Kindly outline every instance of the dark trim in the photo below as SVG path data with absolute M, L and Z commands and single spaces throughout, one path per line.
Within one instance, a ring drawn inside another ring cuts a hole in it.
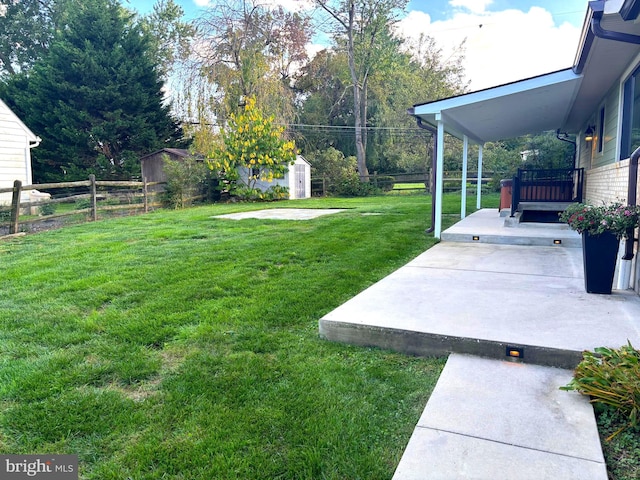
M 640 158 L 640 146 L 631 154 L 629 166 L 627 204 L 632 205 L 637 205 L 637 198 L 636 194 L 637 190 L 638 165 Z M 632 260 L 634 256 L 633 250 L 634 246 L 634 233 L 635 229 L 633 227 L 627 231 L 627 239 L 625 242 L 625 252 L 622 258 L 624 260 Z
M 592 28 L 587 28 L 585 33 L 583 29 L 584 40 L 579 47 L 579 55 L 576 63 L 574 64 L 573 69 L 574 73 L 578 75 L 582 74 L 595 38 L 595 35 L 591 29 Z M 587 15 L 587 20 L 584 22 L 591 22 L 588 18 L 590 10 L 589 8 Z
M 621 139 L 620 160 L 629 158 L 632 153 L 631 150 L 633 107 L 635 92 L 635 78 L 639 72 L 639 68 L 637 68 L 624 80 L 623 87 L 622 112 L 622 119 L 620 137 Z
M 637 19 L 640 14 L 640 1 L 636 0 L 625 0 L 620 10 L 620 14 L 623 20 L 628 21 L 633 21 Z

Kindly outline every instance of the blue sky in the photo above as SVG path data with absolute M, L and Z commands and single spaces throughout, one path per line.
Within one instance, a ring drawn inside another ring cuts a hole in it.
M 410 0 L 408 14 L 400 24 L 400 33 L 409 38 L 417 38 L 421 32 L 434 37 L 443 54 L 443 58 L 454 58 L 461 42 L 465 41 L 465 58 L 463 62 L 472 91 L 545 73 L 572 66 L 588 1 L 584 0 Z M 208 0 L 176 0 L 189 18 L 197 17 Z M 156 0 L 121 0 L 124 5 L 144 13 L 149 12 Z M 294 5 L 297 0 L 272 0 L 285 5 Z M 209 0 L 210 5 L 216 1 Z

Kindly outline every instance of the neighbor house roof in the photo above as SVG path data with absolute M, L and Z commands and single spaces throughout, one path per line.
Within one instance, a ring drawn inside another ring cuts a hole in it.
M 598 37 L 595 32 L 597 24 L 606 30 L 640 36 L 640 24 L 634 21 L 640 12 L 640 0 L 613 0 L 608 2 L 598 1 L 589 3 L 580 40 L 573 67 L 539 76 L 449 98 L 416 105 L 408 110 L 410 114 L 435 127 L 441 117 L 446 132 L 460 138 L 464 135 L 476 143 L 481 143 L 519 136 L 524 134 L 559 129 L 571 133 L 577 133 L 586 122 L 606 93 L 620 77 L 636 55 L 640 53 L 640 45 Z

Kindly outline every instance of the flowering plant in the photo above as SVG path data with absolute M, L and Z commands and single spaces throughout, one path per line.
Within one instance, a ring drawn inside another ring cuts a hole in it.
M 610 205 L 595 206 L 584 204 L 574 204 L 568 207 L 564 212 L 560 214 L 560 220 L 567 223 L 573 229 L 581 233 L 586 232 L 591 235 L 597 235 L 607 232 L 611 232 L 618 238 L 626 238 L 629 230 L 637 227 L 640 219 L 640 207 L 635 205 L 624 205 L 620 203 L 615 203 Z

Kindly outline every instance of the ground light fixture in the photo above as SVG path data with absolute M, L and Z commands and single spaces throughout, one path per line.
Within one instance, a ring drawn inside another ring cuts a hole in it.
M 511 359 L 523 359 L 524 357 L 524 348 L 522 347 L 508 346 L 506 348 L 506 356 L 510 358 Z

